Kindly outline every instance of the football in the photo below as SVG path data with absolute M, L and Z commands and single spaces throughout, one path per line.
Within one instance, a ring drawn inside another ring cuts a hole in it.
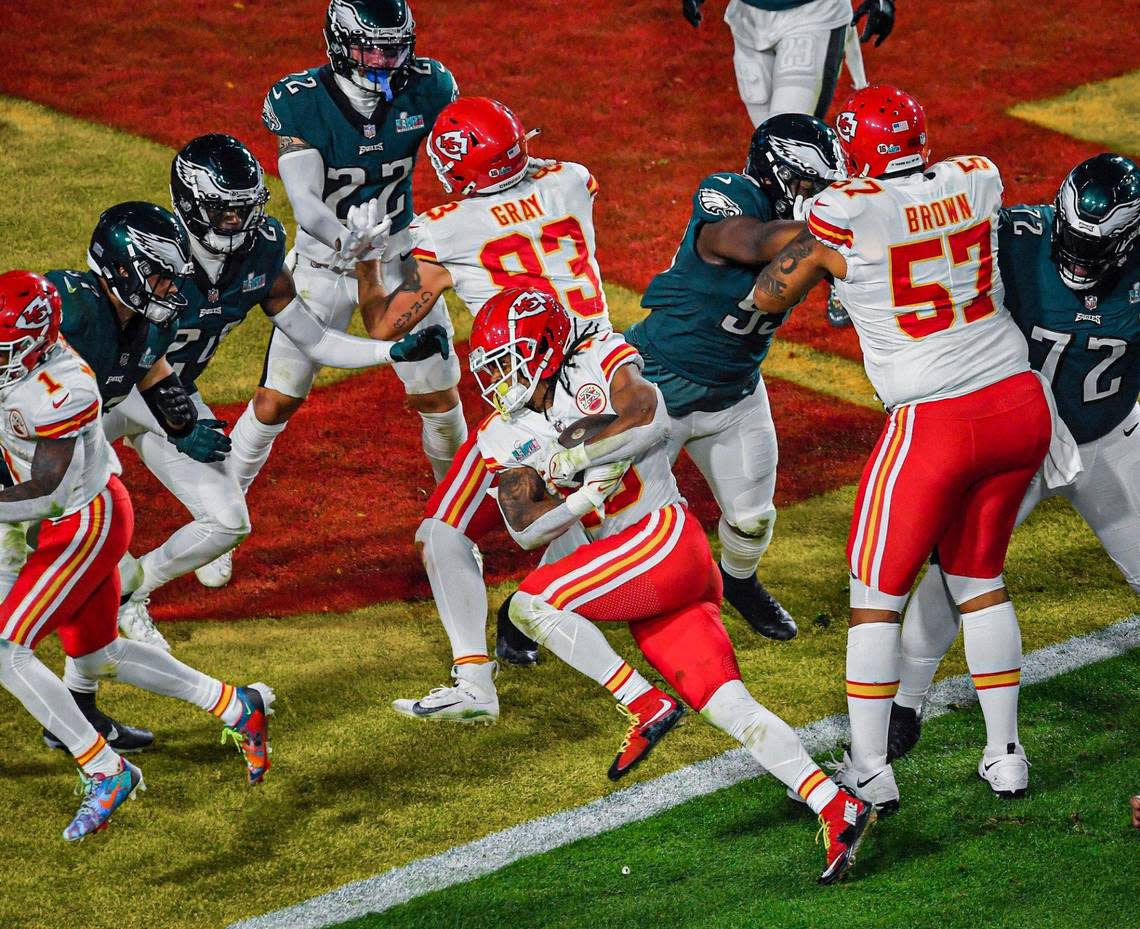
M 562 431 L 559 437 L 559 443 L 565 448 L 571 448 L 589 442 L 618 418 L 617 414 L 610 413 L 586 416 L 576 421 Z

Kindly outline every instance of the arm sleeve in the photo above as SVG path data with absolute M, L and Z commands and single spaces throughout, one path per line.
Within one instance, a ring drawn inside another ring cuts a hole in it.
M 528 551 L 545 546 L 562 535 L 573 525 L 579 521 L 579 516 L 574 514 L 564 501 L 559 506 L 544 513 L 523 530 L 515 530 L 503 513 L 503 520 L 510 534 L 519 546 Z
M 297 296 L 285 307 L 270 319 L 291 341 L 315 363 L 341 368 L 361 368 L 390 363 L 392 342 L 360 338 L 327 328 L 309 309 L 301 297 Z
M 338 240 L 343 241 L 349 233 L 336 215 L 325 203 L 322 198 L 324 186 L 324 160 L 316 149 L 306 149 L 281 156 L 278 161 L 278 169 L 299 226 L 331 249 L 336 249 Z

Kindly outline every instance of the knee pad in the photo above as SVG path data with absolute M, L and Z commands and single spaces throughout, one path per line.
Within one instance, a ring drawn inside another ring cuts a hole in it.
M 772 536 L 777 515 L 775 507 L 770 503 L 760 507 L 733 506 L 727 515 L 729 526 L 742 536 L 754 540 L 762 541 L 766 547 Z
M 550 604 L 538 597 L 520 590 L 516 592 L 510 601 L 508 614 L 513 624 L 521 631 L 540 645 L 544 644 L 556 625 L 558 612 Z
M 81 656 L 72 658 L 76 671 L 85 678 L 92 679 L 103 679 L 112 678 L 116 676 L 122 653 L 123 640 L 117 639 L 105 647 Z
M 1004 588 L 1004 578 L 1001 574 L 992 578 L 982 578 L 958 576 L 949 573 L 943 570 L 943 576 L 946 587 L 956 605 L 960 605 L 980 596 Z
M 220 506 L 211 510 L 202 520 L 212 532 L 234 538 L 234 546 L 244 540 L 251 533 L 251 527 L 248 509 L 243 495 L 238 492 L 234 498 Z
M 850 578 L 850 608 L 855 609 L 869 609 L 888 610 L 901 614 L 908 599 L 910 592 L 899 595 L 894 595 L 866 585 L 852 574 Z
M 422 520 L 417 529 L 414 540 L 423 546 L 423 558 L 426 562 L 429 558 L 438 564 L 445 563 L 449 554 L 461 554 L 476 550 L 475 543 L 462 531 L 446 522 L 434 517 L 429 517 Z
M 750 748 L 762 744 L 767 728 L 767 721 L 762 707 L 748 691 L 743 682 L 738 679 L 725 682 L 698 711 L 711 723 L 733 738 Z

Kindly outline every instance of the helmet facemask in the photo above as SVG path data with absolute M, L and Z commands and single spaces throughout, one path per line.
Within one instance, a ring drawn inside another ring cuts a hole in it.
M 325 30 L 327 50 L 334 72 L 344 77 L 366 92 L 390 102 L 406 87 L 413 61 L 416 39 L 414 22 L 409 9 L 405 24 L 391 28 L 374 27 L 363 22 L 351 4 L 334 0 L 329 7 Z
M 777 217 L 781 219 L 790 218 L 796 199 L 814 197 L 832 183 L 847 177 L 846 162 L 836 137 L 826 125 L 811 117 L 798 114 L 781 114 L 763 123 L 754 134 L 744 172 L 761 186 L 772 200 Z
M 259 171 L 258 182 L 254 187 L 244 190 L 227 190 L 219 188 L 208 172 L 178 157 L 175 164 L 175 170 L 179 183 L 172 185 L 172 199 L 176 215 L 192 239 L 209 252 L 216 255 L 230 255 L 244 251 L 253 244 L 252 234 L 260 227 L 265 218 L 265 207 L 270 195 Z
M 549 370 L 554 350 L 545 337 L 540 340 L 529 338 L 515 338 L 513 320 L 511 326 L 511 339 L 503 346 L 487 351 L 479 347 L 472 350 L 469 363 L 483 398 L 505 419 L 509 420 L 529 403 L 542 379 L 554 373 Z
M 192 272 L 192 265 L 177 243 L 132 228 L 130 232 L 129 259 L 127 263 L 115 263 L 110 274 L 91 251 L 88 255 L 88 265 L 102 277 L 115 298 L 127 307 L 159 326 L 168 325 L 187 304 L 187 299 L 179 292 L 186 279 Z M 99 243 L 93 243 L 93 251 Z
M 1100 222 L 1086 220 L 1079 215 L 1076 190 L 1071 174 L 1063 183 L 1055 202 L 1051 257 L 1064 284 L 1072 290 L 1081 291 L 1092 289 L 1113 275 L 1117 268 L 1125 264 L 1140 232 L 1140 201 L 1122 204 Z

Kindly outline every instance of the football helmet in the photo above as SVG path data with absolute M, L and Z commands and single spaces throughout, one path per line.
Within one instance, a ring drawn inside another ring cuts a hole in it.
M 796 198 L 814 196 L 831 183 L 846 177 L 846 163 L 835 133 L 821 120 L 805 114 L 784 113 L 771 117 L 756 128 L 752 137 L 744 172 L 761 186 L 771 199 L 778 219 L 790 219 Z
M 451 103 L 440 112 L 428 137 L 427 150 L 432 165 L 445 192 L 464 195 L 495 193 L 509 188 L 524 177 L 528 162 L 528 139 L 537 134 L 537 130 L 527 133 L 518 117 L 502 103 L 488 98 L 476 97 L 463 97 Z
M 1140 170 L 1132 160 L 1118 154 L 1104 153 L 1082 162 L 1069 173 L 1062 184 L 1055 201 L 1051 257 L 1064 284 L 1074 290 L 1087 290 L 1106 280 L 1127 261 L 1140 233 Z
M 217 133 L 197 137 L 183 147 L 172 161 L 170 184 L 174 213 L 191 238 L 209 252 L 222 255 L 232 254 L 252 247 L 254 233 L 264 220 L 269 195 L 262 168 L 257 160 L 241 142 L 231 136 Z
M 881 177 L 921 169 L 929 164 L 931 156 L 924 110 L 915 98 L 899 88 L 889 85 L 870 85 L 854 93 L 841 108 L 836 120 L 836 129 L 847 163 L 848 174 L 853 177 Z
M 102 214 L 93 233 L 87 256 L 88 266 L 103 280 L 114 297 L 130 309 L 161 326 L 169 324 L 187 303 L 187 299 L 178 292 L 185 279 L 192 273 L 189 240 L 186 232 L 170 212 L 150 203 L 131 201 L 111 207 Z
M 542 291 L 513 288 L 499 292 L 486 302 L 475 317 L 471 333 L 469 363 L 484 399 L 507 420 L 529 402 L 541 380 L 557 375 L 565 357 L 573 326 L 568 313 L 554 296 Z
M 328 55 L 333 71 L 364 90 L 391 102 L 406 86 L 411 76 L 416 39 L 414 19 L 406 0 L 330 0 L 324 31 Z
M 0 388 L 19 380 L 36 368 L 58 339 L 62 310 L 62 300 L 55 286 L 43 276 L 30 271 L 15 270 L 0 274 Z

